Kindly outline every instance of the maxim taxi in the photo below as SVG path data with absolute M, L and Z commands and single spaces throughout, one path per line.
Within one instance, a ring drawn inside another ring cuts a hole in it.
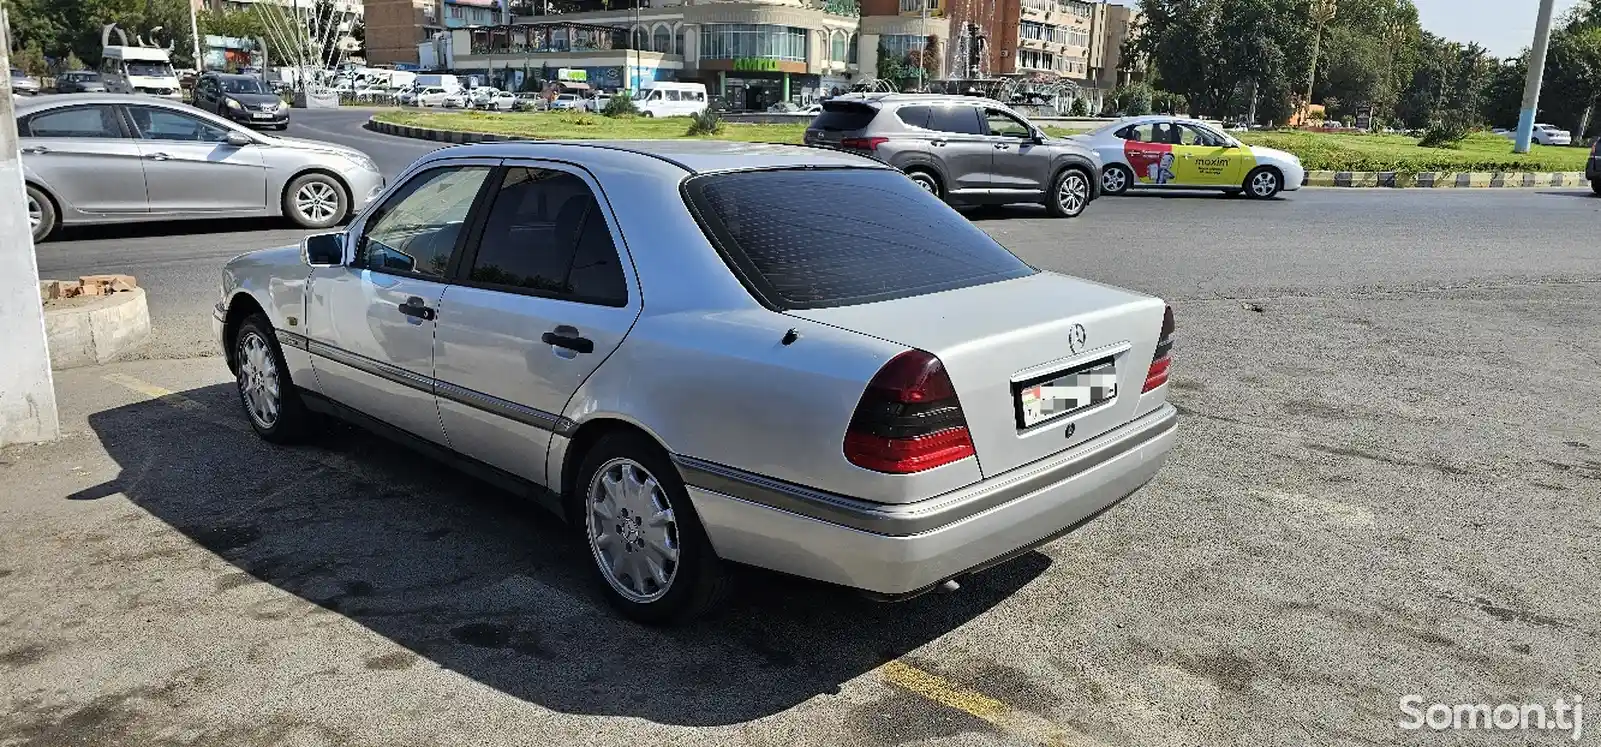
M 1104 163 L 1101 176 L 1104 195 L 1121 195 L 1132 189 L 1213 189 L 1268 200 L 1283 191 L 1299 190 L 1306 174 L 1298 157 L 1280 150 L 1244 144 L 1202 121 L 1158 115 L 1123 119 L 1078 138 L 1095 150 Z

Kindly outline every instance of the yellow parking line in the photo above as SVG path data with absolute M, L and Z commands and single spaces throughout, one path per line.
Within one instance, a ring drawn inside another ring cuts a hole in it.
M 205 410 L 205 405 L 178 394 L 172 391 L 124 374 L 110 374 L 103 377 L 107 381 L 114 383 L 151 398 L 181 409 L 194 410 Z
M 1042 718 L 1016 709 L 1001 701 L 976 691 L 964 688 L 941 677 L 899 660 L 892 660 L 879 668 L 881 676 L 890 683 L 936 703 L 962 712 L 989 723 L 1012 737 L 1032 743 L 1054 747 L 1071 747 L 1099 744 L 1080 735 L 1074 735 Z

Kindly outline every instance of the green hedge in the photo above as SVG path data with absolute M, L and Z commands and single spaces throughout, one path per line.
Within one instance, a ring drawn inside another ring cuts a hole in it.
M 1371 135 L 1278 131 L 1270 132 L 1236 133 L 1248 144 L 1270 147 L 1294 153 L 1308 170 L 1375 172 L 1560 172 L 1583 171 L 1589 153 L 1585 148 L 1534 146 L 1527 155 L 1513 155 L 1511 139 L 1488 133 L 1477 133 L 1470 136 L 1453 149 L 1418 147 L 1416 138 L 1398 135 Z

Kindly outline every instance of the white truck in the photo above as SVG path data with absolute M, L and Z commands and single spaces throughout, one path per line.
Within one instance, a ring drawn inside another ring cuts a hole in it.
M 112 45 L 103 47 L 100 73 L 107 91 L 115 93 L 137 93 L 181 100 L 183 95 L 180 81 L 172 65 L 168 51 L 162 48 Z

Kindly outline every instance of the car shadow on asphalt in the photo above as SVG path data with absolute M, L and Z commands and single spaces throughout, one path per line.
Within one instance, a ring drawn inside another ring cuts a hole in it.
M 295 230 L 296 226 L 281 218 L 237 218 L 227 219 L 180 220 L 80 226 L 63 226 L 51 241 L 83 241 L 249 232 L 279 230 Z
M 233 616 L 268 621 L 344 615 L 405 649 L 329 652 L 330 657 L 355 656 L 370 670 L 404 670 L 424 659 L 521 699 L 562 713 L 638 717 L 659 723 L 698 726 L 743 723 L 798 706 L 956 629 L 1000 603 L 1049 568 L 1050 560 L 1036 551 L 972 577 L 959 592 L 886 605 L 845 590 L 753 569 L 738 569 L 730 602 L 719 614 L 679 629 L 652 629 L 623 620 L 609 609 L 591 576 L 589 552 L 571 529 L 537 507 L 357 429 L 331 422 L 306 446 L 278 447 L 262 442 L 248 429 L 231 385 L 216 385 L 92 414 L 89 423 L 121 470 L 118 478 L 71 495 L 73 500 L 95 500 L 120 494 L 238 569 L 216 576 L 214 593 Z M 881 723 L 885 703 L 867 702 L 851 723 Z M 295 596 L 239 594 L 238 589 L 261 581 Z

